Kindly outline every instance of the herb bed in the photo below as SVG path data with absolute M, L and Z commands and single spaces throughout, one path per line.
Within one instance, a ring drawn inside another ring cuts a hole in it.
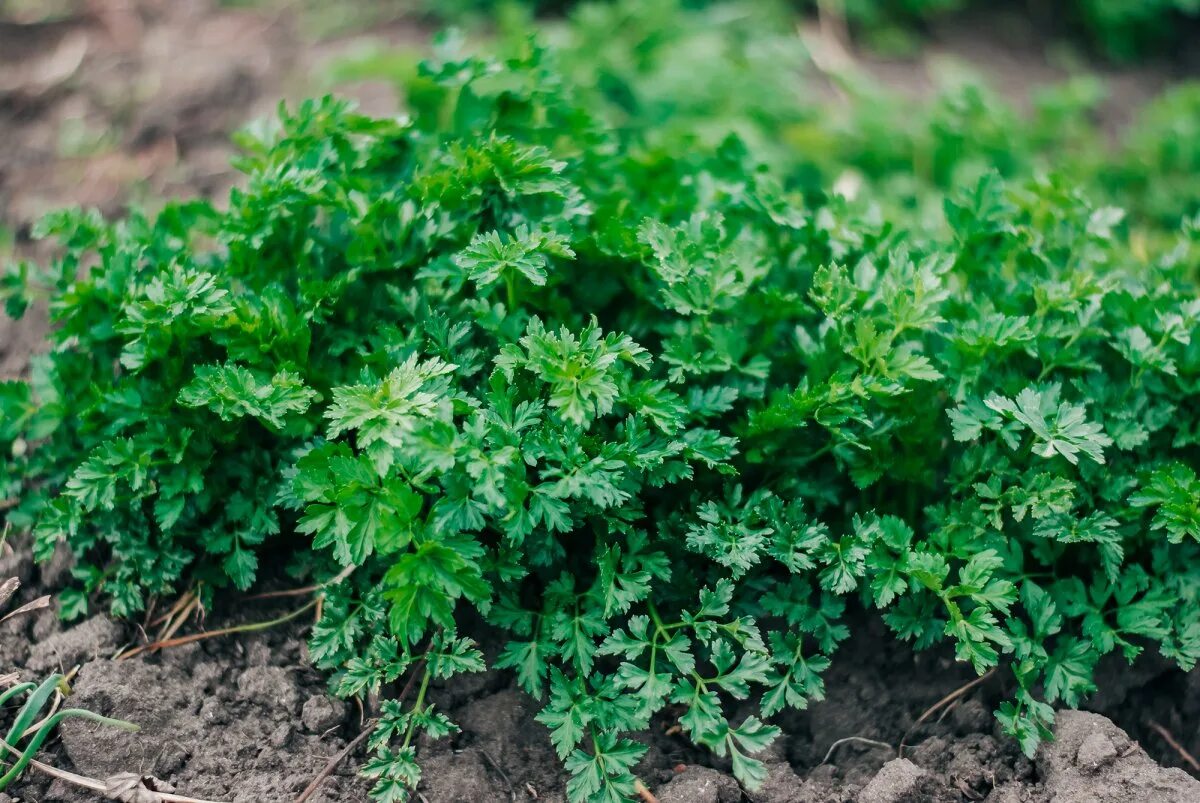
M 321 600 L 309 654 L 343 698 L 366 698 L 379 719 L 367 765 L 379 800 L 405 800 L 456 725 L 439 706 L 439 689 L 456 677 L 507 669 L 539 705 L 574 801 L 637 795 L 656 726 L 711 752 L 753 796 L 771 785 L 782 729 L 827 695 L 845 644 L 894 638 L 999 679 L 991 697 L 1004 738 L 992 745 L 1019 781 L 1052 728 L 1053 708 L 1104 695 L 1102 660 L 1169 660 L 1189 671 L 1200 654 L 1195 400 L 1199 367 L 1195 195 L 1159 196 L 1139 172 L 1149 152 L 1173 172 L 1183 156 L 1145 139 L 1115 171 L 1081 159 L 1048 176 L 1033 169 L 1063 144 L 1042 145 L 981 171 L 935 126 L 927 186 L 896 191 L 886 160 L 863 196 L 826 194 L 811 176 L 846 165 L 804 162 L 805 151 L 753 147 L 798 123 L 787 109 L 728 108 L 730 126 L 751 111 L 760 130 L 706 141 L 656 105 L 653 82 L 604 64 L 630 91 L 595 94 L 569 52 L 515 41 L 498 57 L 464 55 L 449 39 L 407 84 L 412 119 L 371 119 L 332 99 L 311 101 L 240 137 L 247 180 L 224 209 L 193 201 L 111 222 L 86 212 L 54 213 L 39 226 L 66 254 L 47 270 L 18 264 L 4 284 L 12 313 L 42 292 L 50 298 L 56 349 L 35 364 L 32 382 L 3 385 L 6 494 L 21 498 L 7 516 L 46 561 L 64 539 L 79 558 L 61 604 L 68 619 L 102 608 L 129 617 L 185 589 L 210 608 L 281 566 Z M 842 154 L 865 170 L 874 151 Z

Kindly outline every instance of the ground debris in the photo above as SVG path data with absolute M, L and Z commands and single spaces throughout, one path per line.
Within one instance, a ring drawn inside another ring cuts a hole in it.
M 1037 767 L 1049 797 L 1057 803 L 1133 803 L 1151 800 L 1167 803 L 1192 803 L 1200 799 L 1200 782 L 1181 769 L 1160 767 L 1118 727 L 1105 717 L 1084 711 L 1061 711 L 1056 715 L 1055 740 L 1044 744 L 1037 756 Z

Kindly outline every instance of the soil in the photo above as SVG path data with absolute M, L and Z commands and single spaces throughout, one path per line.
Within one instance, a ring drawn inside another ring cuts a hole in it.
M 785 734 L 770 751 L 767 782 L 756 793 L 743 793 L 720 761 L 692 747 L 662 719 L 643 738 L 651 747 L 637 771 L 662 803 L 806 803 L 988 800 L 998 803 L 1200 800 L 1200 782 L 1177 767 L 1185 761 L 1161 734 L 1170 732 L 1184 749 L 1200 755 L 1200 674 L 1175 671 L 1151 657 L 1131 669 L 1118 662 L 1104 668 L 1107 679 L 1088 712 L 1060 712 L 1054 741 L 1030 761 L 997 732 L 992 712 L 1006 691 L 998 677 L 975 686 L 931 721 L 913 728 L 923 711 L 973 678 L 949 653 L 914 654 L 869 620 L 839 652 L 827 677 L 827 700 L 782 718 Z M 228 166 L 230 129 L 311 88 L 300 75 L 359 41 L 351 32 L 311 43 L 292 8 L 234 8 L 209 0 L 88 0 L 79 14 L 55 20 L 0 18 L 0 229 L 10 231 L 17 256 L 44 257 L 28 238 L 30 223 L 43 211 L 66 204 L 88 204 L 112 215 L 132 201 L 164 194 L 221 197 L 237 178 Z M 113 660 L 121 648 L 143 641 L 137 626 L 97 616 L 67 629 L 49 609 L 0 624 L 0 675 L 14 670 L 27 680 L 78 667 L 71 704 L 140 724 L 136 734 L 69 720 L 39 756 L 52 765 L 101 779 L 125 771 L 155 776 L 193 797 L 250 803 L 290 802 L 362 729 L 365 712 L 328 696 L 324 678 L 306 662 L 304 619 L 258 633 L 211 639 L 128 660 Z M 419 745 L 424 774 L 420 799 L 433 803 L 563 799 L 564 778 L 544 727 L 534 719 L 539 704 L 518 690 L 510 674 L 495 671 L 458 679 L 433 691 L 433 701 L 463 728 L 453 739 Z M 971 30 L 937 32 L 931 54 L 919 62 L 866 62 L 900 92 L 926 92 L 931 63 L 946 54 L 968 55 L 1014 99 L 1028 98 L 1029 87 L 1064 74 L 1040 49 L 1018 36 L 1014 45 L 997 36 L 984 43 Z M 0 578 L 20 577 L 19 603 L 56 591 L 68 581 L 65 558 L 35 568 L 19 542 L 0 555 Z M 31 354 L 42 348 L 46 316 L 35 312 L 19 323 L 0 316 L 0 378 L 22 375 Z M 1171 76 L 1159 68 L 1109 75 L 1114 92 L 1107 114 L 1116 126 Z M 36 772 L 0 796 L 0 802 L 74 803 L 98 798 Z M 361 751 L 339 765 L 311 801 L 366 801 L 369 783 L 355 774 Z M 284 604 L 233 600 L 206 615 L 209 628 L 270 618 L 288 610 Z M 378 114 L 395 104 L 388 93 L 370 84 L 346 87 Z M 413 42 L 414 28 L 404 24 L 373 28 L 372 37 Z
M 325 91 L 323 65 L 369 41 L 411 46 L 425 41 L 427 34 L 412 22 L 363 12 L 356 15 L 373 24 L 369 35 L 343 31 L 315 42 L 307 33 L 296 0 L 248 0 L 239 4 L 214 0 L 75 0 L 65 6 L 77 12 L 47 19 L 43 0 L 10 0 L 17 10 L 0 1 L 0 258 L 46 258 L 47 250 L 29 237 L 32 224 L 47 211 L 71 205 L 95 207 L 108 216 L 118 214 L 131 203 L 153 203 L 159 197 L 203 197 L 221 200 L 239 177 L 228 163 L 234 152 L 228 135 L 249 121 L 271 115 L 282 97 L 290 100 Z M 19 322 L 0 314 L 0 380 L 20 375 L 32 354 L 42 349 L 47 326 L 45 310 L 34 308 Z M 338 85 L 338 93 L 357 98 L 366 111 L 381 115 L 398 109 L 394 94 L 382 81 Z M 341 16 L 354 21 L 357 6 L 371 7 L 368 0 L 350 0 Z

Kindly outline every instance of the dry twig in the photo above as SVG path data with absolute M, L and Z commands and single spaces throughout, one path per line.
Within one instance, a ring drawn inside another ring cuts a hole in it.
M 226 635 L 263 630 L 279 625 L 298 617 L 314 607 L 319 600 L 315 599 L 297 609 L 283 616 L 270 620 L 244 624 L 158 641 L 132 649 L 121 654 L 118 659 L 124 660 L 135 656 L 143 652 L 168 648 Z
M 194 592 L 186 592 L 178 598 L 172 606 L 164 613 L 150 621 L 148 626 L 154 627 L 169 621 L 182 609 L 190 604 L 195 597 Z
M 657 798 L 645 785 L 641 780 L 635 778 L 634 783 L 634 791 L 644 803 L 659 803 Z
M 301 596 L 322 590 L 330 586 L 337 584 L 346 578 L 355 570 L 356 566 L 349 566 L 327 581 L 298 588 L 261 593 L 249 596 L 246 600 L 254 600 Z
M 896 752 L 896 748 L 885 742 L 858 736 L 848 736 L 834 742 L 830 747 L 820 763 L 823 765 L 827 763 L 836 749 L 843 744 L 851 742 L 861 743 L 873 746 L 884 748 L 892 752 Z
M 321 785 L 348 756 L 367 739 L 374 729 L 375 720 L 369 720 L 365 729 L 341 751 L 329 760 L 319 773 L 295 799 L 293 803 L 305 803 L 312 795 L 316 793 Z
M 30 613 L 34 611 L 49 608 L 51 604 L 51 599 L 49 595 L 44 595 L 12 611 L 0 619 L 1 623 L 19 615 Z
M 191 598 L 184 606 L 165 622 L 156 640 L 161 642 L 172 638 L 192 614 L 200 606 L 200 600 L 199 596 L 195 594 L 190 594 Z
M 1194 756 L 1182 746 L 1166 728 L 1155 721 L 1150 721 L 1149 726 L 1160 736 L 1167 742 L 1194 771 L 1200 772 L 1200 764 Z
M 948 694 L 928 708 L 912 725 L 901 740 L 898 749 L 898 754 L 901 758 L 909 736 L 929 718 L 940 709 L 956 701 L 972 689 L 989 679 L 995 674 L 996 670 L 992 669 Z
M 304 803 L 317 791 L 322 783 L 329 777 L 339 764 L 343 761 L 360 745 L 366 740 L 374 729 L 376 722 L 375 718 L 367 721 L 361 733 L 340 752 L 328 761 L 318 774 L 292 803 Z M 423 657 L 414 667 L 406 683 L 397 698 L 397 702 L 403 702 L 407 697 L 413 686 L 415 679 L 424 670 L 425 660 Z
M 516 795 L 511 782 L 508 776 L 500 766 L 487 751 L 481 748 L 480 752 L 489 765 L 500 775 L 504 782 L 511 801 L 516 801 Z

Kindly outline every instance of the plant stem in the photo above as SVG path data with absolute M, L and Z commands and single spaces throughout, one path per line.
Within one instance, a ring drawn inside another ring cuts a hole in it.
M 52 674 L 33 690 L 26 702 L 19 712 L 5 739 L 6 743 L 15 746 L 17 742 L 32 723 L 36 715 L 45 705 L 57 687 L 63 676 L 58 674 Z M 0 782 L 0 789 L 4 788 Z
M 662 620 L 652 600 L 647 600 L 647 609 L 653 623 L 656 629 L 655 639 L 660 635 L 664 637 L 668 636 L 667 629 Z
M 268 629 L 287 622 L 300 616 L 318 604 L 321 597 L 317 597 L 295 610 L 272 620 L 249 623 L 155 642 L 134 649 L 122 654 L 119 659 L 123 660 L 132 657 L 143 652 L 173 647 L 220 636 Z
M 353 573 L 357 566 L 352 565 L 345 568 L 333 577 L 323 582 L 299 588 L 260 593 L 247 597 L 248 600 L 269 599 L 285 597 L 299 596 L 318 591 L 339 583 Z
M 29 691 L 37 687 L 32 682 L 26 682 L 17 684 L 0 694 L 0 706 L 4 705 L 9 700 L 18 695 Z
M 423 710 L 425 697 L 432 674 L 432 673 L 427 663 L 413 708 L 410 713 L 410 718 L 404 741 L 401 749 L 405 749 L 410 745 L 415 732 L 415 717 Z

